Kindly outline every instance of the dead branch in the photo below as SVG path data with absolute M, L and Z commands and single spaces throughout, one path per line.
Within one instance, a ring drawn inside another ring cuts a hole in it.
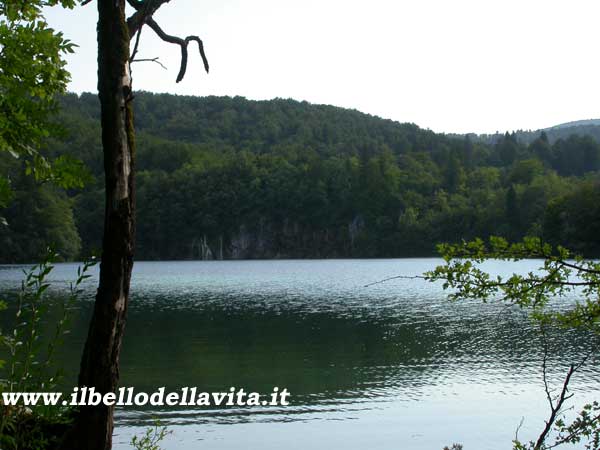
M 190 42 L 196 42 L 199 48 L 199 52 L 203 62 L 204 67 L 207 73 L 209 72 L 209 66 L 202 40 L 197 36 L 192 35 L 182 38 L 165 33 L 152 17 L 159 7 L 171 0 L 147 0 L 143 1 L 127 0 L 128 4 L 136 10 L 134 14 L 128 18 L 127 22 L 130 38 L 136 37 L 136 41 L 131 59 L 133 61 L 138 48 L 141 30 L 144 25 L 148 25 L 163 41 L 170 43 L 179 45 L 181 49 L 181 58 L 180 69 L 177 77 L 176 82 L 180 82 L 185 75 L 187 69 L 188 55 L 188 47 Z
M 209 72 L 209 65 L 204 50 L 202 40 L 196 36 L 189 36 L 184 39 L 175 36 L 169 35 L 163 31 L 157 23 L 150 17 L 146 19 L 146 23 L 163 41 L 179 45 L 181 48 L 181 61 L 180 70 L 177 77 L 176 82 L 180 82 L 183 78 L 187 69 L 188 53 L 188 46 L 191 41 L 197 42 L 200 55 L 203 61 L 204 67 L 207 73 Z

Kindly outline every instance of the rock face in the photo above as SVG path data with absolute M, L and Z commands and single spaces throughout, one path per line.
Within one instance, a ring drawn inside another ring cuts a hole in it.
M 233 259 L 242 259 L 265 258 L 271 252 L 274 245 L 271 238 L 274 233 L 270 228 L 265 229 L 264 224 L 260 225 L 257 230 L 251 230 L 244 225 L 240 226 L 239 232 L 235 235 L 231 237 L 225 253 L 226 257 Z
M 364 222 L 361 217 L 356 217 L 352 222 L 336 230 L 329 229 L 315 230 L 295 222 L 285 220 L 278 224 L 268 223 L 262 220 L 255 226 L 241 225 L 237 231 L 228 235 L 211 236 L 203 235 L 194 238 L 190 244 L 190 259 L 204 260 L 227 259 L 274 259 L 297 258 L 329 258 L 353 256 L 354 243 L 364 226 Z
M 356 216 L 352 222 L 348 226 L 348 230 L 350 242 L 351 247 L 354 248 L 354 244 L 356 239 L 359 235 L 361 230 L 365 227 L 364 219 L 360 216 Z
M 204 235 L 200 238 L 194 239 L 191 244 L 191 253 L 192 259 L 209 260 L 214 260 L 213 253 L 208 243 L 206 235 Z

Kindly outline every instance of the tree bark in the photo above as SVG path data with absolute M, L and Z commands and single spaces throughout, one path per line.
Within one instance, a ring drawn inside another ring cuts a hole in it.
M 103 394 L 116 391 L 119 378 L 119 358 L 126 317 L 130 280 L 133 263 L 135 224 L 134 171 L 135 146 L 131 98 L 131 83 L 129 71 L 130 39 L 125 14 L 125 0 L 98 0 L 98 86 L 101 109 L 102 138 L 105 172 L 105 220 L 99 285 L 92 317 L 80 367 L 79 386 L 94 387 L 96 392 Z M 109 450 L 112 446 L 113 420 L 114 407 L 101 405 L 80 407 L 72 429 L 65 439 L 63 449 Z

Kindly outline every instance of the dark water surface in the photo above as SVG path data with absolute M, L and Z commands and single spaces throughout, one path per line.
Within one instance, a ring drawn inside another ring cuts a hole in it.
M 132 283 L 132 294 L 122 358 L 121 383 L 149 393 L 162 386 L 174 391 L 184 386 L 198 387 L 198 391 L 227 391 L 231 386 L 268 394 L 275 385 L 292 393 L 290 406 L 202 408 L 198 407 L 128 408 L 117 410 L 116 449 L 128 449 L 131 436 L 140 433 L 158 416 L 173 432 L 162 445 L 166 449 L 273 449 L 348 450 L 439 449 L 453 442 L 463 442 L 466 450 L 507 449 L 523 416 L 519 437 L 533 439 L 542 428 L 547 406 L 541 375 L 541 353 L 538 333 L 520 310 L 496 304 L 450 303 L 440 285 L 419 280 L 397 279 L 365 288 L 366 284 L 396 275 L 418 275 L 442 262 L 436 259 L 401 259 L 393 260 L 349 260 L 181 262 L 136 262 Z M 97 281 L 95 277 L 87 282 L 85 294 L 77 306 L 73 331 L 59 357 L 68 369 L 67 385 L 74 383 Z M 576 333 L 556 332 L 551 335 L 552 347 L 562 349 L 568 361 L 550 360 L 550 372 L 558 384 L 570 361 L 575 361 L 587 350 L 586 337 Z M 595 360 L 572 381 L 573 404 L 579 407 L 586 398 L 598 398 L 600 373 Z M 76 264 L 59 264 L 52 273 L 57 294 L 76 276 Z M 0 289 L 7 291 L 17 287 L 22 274 L 17 266 L 1 266 Z M 526 271 L 539 267 L 539 260 L 516 263 L 487 263 L 487 268 L 495 272 Z

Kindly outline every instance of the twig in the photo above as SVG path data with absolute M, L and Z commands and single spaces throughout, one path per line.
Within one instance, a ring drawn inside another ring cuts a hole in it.
M 167 67 L 164 65 L 159 61 L 159 57 L 154 57 L 156 58 L 150 58 L 136 59 L 131 61 L 131 63 L 138 62 L 153 62 L 159 65 L 164 69 L 167 70 Z
M 548 384 L 547 375 L 547 369 L 548 347 L 547 336 L 545 330 L 544 325 L 540 325 L 543 342 L 543 351 L 542 370 L 542 374 L 544 386 L 545 393 L 551 409 L 551 410 L 555 409 L 551 395 L 551 391 Z
M 369 287 L 378 284 L 382 284 L 382 283 L 396 279 L 423 279 L 427 280 L 428 279 L 433 279 L 428 277 L 420 276 L 410 276 L 398 275 L 400 276 L 395 276 L 387 278 L 374 282 L 365 285 L 362 287 Z
M 515 431 L 515 441 L 518 442 L 518 434 L 520 430 L 524 423 L 525 418 L 526 417 L 522 416 L 521 420 Z

